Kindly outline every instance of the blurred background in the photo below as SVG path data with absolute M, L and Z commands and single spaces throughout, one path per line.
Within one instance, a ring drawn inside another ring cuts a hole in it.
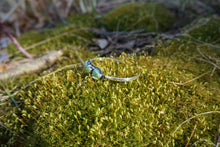
M 176 8 L 177 11 L 183 11 L 187 9 L 192 9 L 196 14 L 208 15 L 208 13 L 215 13 L 220 14 L 220 0 L 61 0 L 1 0 L 0 2 L 0 22 L 4 23 L 7 26 L 15 32 L 14 36 L 19 36 L 22 32 L 33 29 L 38 29 L 44 27 L 50 27 L 54 26 L 58 22 L 66 23 L 65 20 L 68 16 L 74 15 L 76 13 L 95 13 L 102 14 L 122 4 L 130 2 L 159 2 L 170 8 Z

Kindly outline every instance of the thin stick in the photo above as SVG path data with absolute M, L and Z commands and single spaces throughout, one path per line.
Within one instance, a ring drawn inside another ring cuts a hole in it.
M 185 147 L 187 147 L 194 133 L 198 123 L 198 121 L 197 121 L 193 129 L 188 142 L 187 143 Z
M 210 46 L 217 49 L 220 49 L 220 47 L 212 44 L 210 43 L 206 43 L 208 42 L 201 41 L 188 34 L 179 34 L 179 36 L 185 36 L 190 38 L 197 42 L 204 44 L 208 46 Z M 195 42 L 194 41 L 194 43 L 195 43 Z
M 36 43 L 25 48 L 24 50 L 26 50 L 26 51 L 35 47 L 42 45 L 55 39 L 66 35 L 69 33 L 73 32 L 75 30 L 69 32 L 65 32 L 61 34 L 47 39 Z M 84 38 L 74 34 L 70 34 L 81 39 L 88 42 L 89 41 Z M 9 57 L 11 57 L 15 54 L 20 53 L 18 51 L 13 54 L 9 55 Z
M 200 54 L 202 56 L 207 60 L 210 61 L 200 50 L 197 46 L 196 48 L 197 50 Z
M 3 32 L 8 36 L 15 45 L 20 52 L 21 52 L 27 57 L 31 59 L 34 57 L 31 55 L 23 49 L 23 48 L 18 42 L 8 31 L 0 21 L 0 27 Z
M 203 61 L 212 65 L 218 69 L 220 69 L 220 66 L 217 65 L 218 61 L 216 60 L 217 63 L 215 64 L 216 63 L 209 61 L 211 60 L 206 60 L 202 58 L 192 57 L 185 54 L 181 54 L 188 57 L 194 59 L 198 60 Z
M 66 35 L 66 34 L 70 32 L 66 32 L 64 33 L 51 38 L 41 41 L 30 46 L 25 48 L 26 51 L 37 46 L 44 44 L 56 38 Z M 11 57 L 15 54 L 20 53 L 18 51 L 13 54 L 8 56 Z
M 180 124 L 172 134 L 173 136 L 177 130 L 184 124 L 194 118 L 198 116 L 199 116 L 212 113 L 220 113 L 220 111 L 211 111 L 207 112 L 201 113 L 186 120 Z
M 84 61 L 83 61 L 78 52 L 75 48 L 73 48 L 77 55 L 83 65 L 85 65 Z
M 198 79 L 203 76 L 211 72 L 212 71 L 208 71 L 200 75 L 199 76 L 192 79 L 183 83 L 170 82 L 170 83 L 178 85 L 184 85 L 197 79 Z

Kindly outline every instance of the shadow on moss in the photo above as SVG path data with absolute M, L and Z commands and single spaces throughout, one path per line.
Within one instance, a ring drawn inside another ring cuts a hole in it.
M 171 28 L 173 23 L 173 18 L 174 20 L 172 13 L 162 5 L 161 4 L 153 3 L 129 3 L 121 6 L 107 13 L 105 17 L 101 19 L 101 21 L 105 26 L 107 29 L 117 31 L 127 31 L 139 29 L 146 29 L 148 33 L 149 32 L 155 32 L 166 31 Z

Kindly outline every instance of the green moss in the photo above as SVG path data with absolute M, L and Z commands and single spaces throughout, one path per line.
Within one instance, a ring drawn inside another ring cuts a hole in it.
M 138 79 L 131 82 L 115 82 L 104 79 L 97 81 L 88 76 L 83 68 L 65 69 L 55 74 L 39 80 L 25 89 L 15 97 L 19 104 L 20 110 L 15 113 L 8 113 L 0 119 L 7 127 L 11 129 L 14 133 L 4 128 L 0 128 L 1 137 L 8 135 L 12 136 L 9 142 L 26 145 L 41 146 L 71 146 L 76 145 L 99 146 L 103 145 L 110 146 L 116 145 L 135 146 L 182 146 L 186 144 L 193 129 L 196 122 L 199 122 L 190 143 L 192 143 L 202 138 L 215 142 L 216 138 L 218 134 L 219 114 L 210 114 L 197 117 L 180 127 L 174 135 L 171 135 L 180 123 L 197 114 L 209 111 L 220 111 L 218 97 L 220 94 L 217 89 L 219 88 L 219 71 L 215 72 L 212 78 L 203 77 L 199 79 L 182 86 L 172 84 L 172 82 L 185 82 L 207 71 L 214 69 L 212 65 L 189 58 L 188 56 L 202 58 L 196 49 L 197 46 L 206 56 L 219 57 L 219 53 L 210 46 L 199 46 L 189 38 L 183 37 L 178 40 L 174 40 L 158 46 L 156 56 L 155 57 L 133 56 L 123 55 L 119 58 L 127 64 L 111 62 L 95 62 L 95 64 L 102 68 L 105 74 L 122 77 L 133 76 L 140 72 L 141 76 Z M 48 50 L 53 50 L 59 48 L 63 48 L 66 52 L 66 56 L 58 61 L 55 68 L 60 68 L 66 65 L 80 62 L 72 47 L 80 47 L 88 42 L 84 39 L 91 39 L 92 35 L 86 31 L 72 26 L 61 26 L 45 32 L 54 36 L 63 32 L 69 32 L 68 34 L 30 50 L 35 55 L 39 55 Z M 16 80 L 11 86 L 11 88 L 18 84 L 19 89 L 25 84 L 44 74 L 36 74 L 31 76 L 27 75 Z M 32 44 L 30 41 L 36 35 L 36 42 L 42 39 L 49 37 L 35 32 L 32 38 L 24 35 L 22 44 L 28 46 Z M 81 49 L 81 55 L 84 60 L 95 57 L 94 55 Z M 11 111 L 16 112 L 12 109 L 7 109 L 7 113 Z M 6 107 L 9 108 L 12 104 L 9 102 Z M 25 141 L 18 136 L 25 137 Z M 216 33 L 208 33 L 210 36 Z M 83 23 L 84 20 L 78 23 Z
M 187 33 L 189 34 L 193 37 L 201 41 L 208 42 L 208 43 L 212 43 L 216 44 L 216 43 L 220 44 L 220 39 L 219 41 L 220 35 L 220 18 L 218 17 L 213 17 L 205 19 L 204 19 L 201 23 L 196 25 L 196 27 L 192 30 Z M 208 21 L 207 22 L 207 23 L 204 22 Z M 201 25 L 202 24 L 204 25 Z
M 18 41 L 23 48 L 25 48 L 29 47 L 34 44 L 41 42 L 41 41 L 50 40 L 29 50 L 27 51 L 31 53 L 32 53 L 36 56 L 38 56 L 45 52 L 50 50 L 54 50 L 58 48 L 62 48 L 69 44 L 76 45 L 80 45 L 84 44 L 86 47 L 93 36 L 90 32 L 83 28 L 86 27 L 94 27 L 96 26 L 94 17 L 92 15 L 88 14 L 74 14 L 74 15 L 69 18 L 68 17 L 67 23 L 68 21 L 69 25 L 59 24 L 54 28 L 50 29 L 46 29 L 42 31 L 36 32 L 38 31 L 31 31 L 26 33 L 22 35 L 18 39 Z M 11 44 L 8 48 L 8 53 L 12 54 L 17 51 L 17 49 L 14 44 Z M 18 54 L 16 56 L 23 56 L 24 55 Z M 61 34 L 66 34 L 64 35 Z M 53 37 L 58 37 L 56 38 Z
M 124 31 L 139 29 L 145 29 L 149 32 L 161 31 L 165 31 L 172 27 L 173 21 L 173 16 L 170 11 L 163 6 L 164 5 L 153 3 L 146 3 L 148 4 L 142 3 L 130 3 L 123 5 L 109 12 L 102 20 L 103 24 L 105 25 L 107 29 L 112 30 Z
M 98 26 L 96 24 L 96 22 L 95 17 L 91 14 L 87 13 L 85 14 L 72 14 L 72 16 L 70 16 L 67 20 L 68 23 L 73 24 L 77 26 L 84 27 L 91 27 L 89 28 Z
M 20 136 L 24 137 L 24 134 L 32 134 L 32 132 L 25 132 L 27 131 L 22 128 L 26 128 L 26 124 L 30 125 L 27 122 L 23 123 L 24 121 L 21 115 L 21 112 L 17 110 L 17 109 L 10 99 L 6 100 L 8 101 L 0 102 L 1 106 L 1 107 L 4 111 L 0 112 L 1 120 L 7 128 L 11 129 L 9 130 L 8 130 L 0 125 L 0 132 L 1 144 L 14 145 L 24 143 L 24 140 L 14 134 L 18 134 Z M 1 88 L 5 89 L 14 90 L 10 93 L 12 94 L 22 89 L 31 82 L 37 79 L 50 73 L 51 72 L 61 68 L 67 65 L 78 63 L 81 63 L 78 57 L 73 49 L 73 47 L 70 43 L 70 45 L 66 44 L 65 49 L 64 47 L 65 53 L 65 58 L 61 57 L 56 63 L 56 65 L 51 68 L 47 69 L 45 72 L 39 71 L 41 73 L 38 73 L 30 75 L 26 75 L 22 76 L 15 80 L 13 79 L 9 80 L 2 84 L 5 86 L 3 88 L 1 84 Z M 80 46 L 73 46 L 77 48 L 83 60 L 90 58 L 93 58 L 94 56 L 91 52 L 87 52 L 85 48 L 80 48 Z M 22 103 L 21 99 L 17 96 L 13 96 L 21 109 L 22 107 Z M 62 70 L 58 72 L 65 73 L 66 71 L 67 70 L 62 71 Z M 13 130 L 13 134 L 10 130 Z M 72 68 L 68 68 L 66 69 L 70 69 Z
M 43 41 L 47 41 L 40 45 L 32 48 L 27 51 L 36 57 L 40 56 L 48 51 L 53 50 L 59 50 L 63 49 L 65 52 L 65 57 L 61 57 L 56 63 L 56 65 L 42 73 L 40 70 L 38 74 L 26 75 L 22 76 L 15 80 L 13 78 L 5 81 L 0 87 L 4 92 L 4 89 L 8 89 L 8 91 L 11 91 L 11 94 L 22 89 L 26 85 L 27 85 L 32 81 L 38 79 L 38 78 L 47 74 L 47 72 L 53 71 L 66 65 L 77 63 L 81 63 L 80 62 L 73 49 L 73 48 L 77 48 L 81 54 L 80 54 L 83 59 L 91 58 L 95 56 L 91 53 L 88 53 L 85 48 L 93 37 L 93 35 L 87 31 L 84 27 L 91 27 L 95 25 L 94 21 L 90 15 L 82 15 L 80 14 L 66 20 L 71 24 L 69 25 L 58 24 L 55 28 L 50 29 L 46 29 L 43 31 L 31 31 L 24 34 L 19 37 L 18 40 L 22 47 L 25 48 L 40 42 Z M 0 126 L 0 144 L 5 144 L 14 146 L 14 142 L 18 140 L 23 142 L 24 140 L 14 134 L 19 134 L 20 137 L 22 133 L 22 129 L 26 126 L 20 121 L 21 119 L 20 113 L 16 113 L 17 109 L 11 102 L 9 98 L 7 101 L 1 102 L 1 110 L 5 110 L 0 112 L 0 121 L 9 129 L 3 128 L 5 127 Z M 12 56 L 11 60 L 15 61 L 24 58 L 24 54 L 19 53 Z M 8 48 L 8 53 L 11 54 L 16 53 L 17 49 L 13 43 Z M 18 97 L 14 97 L 20 107 L 22 103 Z M 22 124 L 23 125 L 18 128 L 18 124 Z M 64 34 L 65 32 L 65 35 L 58 37 L 57 36 Z M 79 29 L 77 25 L 82 25 Z M 17 144 L 21 144 L 21 142 L 17 142 Z M 86 20 L 86 16 L 89 18 Z M 13 132 L 9 131 L 13 129 Z
M 191 141 L 196 141 L 197 139 L 206 137 L 214 141 L 217 134 L 216 125 L 219 120 L 216 114 L 212 114 L 195 118 L 183 126 L 172 136 L 172 132 L 176 129 L 179 124 L 190 117 L 200 113 L 212 110 L 219 110 L 219 107 L 212 95 L 213 94 L 205 84 L 196 82 L 183 86 L 178 86 L 169 82 L 182 82 L 190 79 L 194 76 L 178 70 L 174 67 L 170 67 L 166 66 L 167 59 L 162 58 L 160 59 L 142 56 L 140 57 L 124 55 L 119 58 L 127 64 L 106 61 L 94 63 L 101 68 L 105 74 L 117 76 L 134 76 L 140 71 L 141 75 L 138 79 L 131 82 L 116 82 L 103 79 L 97 81 L 88 76 L 82 68 L 78 68 L 71 70 L 66 70 L 43 79 L 34 84 L 28 89 L 19 94 L 21 99 L 24 100 L 24 107 L 22 111 L 23 120 L 29 126 L 24 130 L 30 132 L 27 144 L 31 144 L 37 146 L 54 145 L 58 146 L 91 145 L 97 146 L 102 145 L 124 145 L 145 146 L 154 145 L 159 146 L 172 145 L 181 146 L 185 144 L 187 139 L 190 135 L 196 120 L 199 124 Z M 209 135 L 209 131 L 214 132 Z
M 197 24 L 198 26 L 194 26 L 194 28 L 190 31 L 188 33 L 189 36 L 184 36 L 171 40 L 160 43 L 154 51 L 154 55 L 155 55 L 159 58 L 164 57 L 168 59 L 167 65 L 170 66 L 176 65 L 179 70 L 184 70 L 188 73 L 193 73 L 197 77 L 209 71 L 206 75 L 199 78 L 198 81 L 201 82 L 208 82 L 210 88 L 213 92 L 213 97 L 220 102 L 219 97 L 220 93 L 216 89 L 220 88 L 219 70 L 214 70 L 214 64 L 220 67 L 220 63 L 215 59 L 218 59 L 220 55 L 220 49 L 219 42 L 218 38 L 220 37 L 217 29 L 220 25 L 216 23 L 218 19 L 211 18 L 207 18 L 208 22 L 202 25 Z

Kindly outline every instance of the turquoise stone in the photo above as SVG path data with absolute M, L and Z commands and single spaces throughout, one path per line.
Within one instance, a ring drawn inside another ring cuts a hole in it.
M 101 71 L 101 74 L 99 69 L 94 69 L 92 73 L 92 77 L 96 79 L 100 79 L 103 75 Z

